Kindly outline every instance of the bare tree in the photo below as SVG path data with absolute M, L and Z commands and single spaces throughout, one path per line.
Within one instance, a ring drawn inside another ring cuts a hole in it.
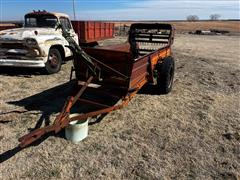
M 188 16 L 187 17 L 187 21 L 191 21 L 192 22 L 200 20 L 198 19 L 200 18 L 196 15 L 190 15 Z
M 220 14 L 211 14 L 210 16 L 210 20 L 219 20 L 221 16 Z

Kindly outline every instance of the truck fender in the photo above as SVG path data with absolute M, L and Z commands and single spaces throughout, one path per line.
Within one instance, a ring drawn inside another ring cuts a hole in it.
M 61 45 L 54 45 L 50 47 L 49 50 L 54 48 L 59 50 L 60 53 L 63 61 L 64 61 L 66 57 L 65 56 L 65 51 L 63 46 Z

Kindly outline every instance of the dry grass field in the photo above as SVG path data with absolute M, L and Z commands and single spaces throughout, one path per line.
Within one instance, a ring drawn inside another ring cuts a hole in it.
M 169 23 L 173 25 L 178 33 L 184 33 L 193 32 L 197 30 L 205 30 L 216 29 L 221 30 L 228 31 L 231 33 L 240 33 L 240 21 L 200 21 L 196 22 L 176 21 L 177 22 L 172 21 L 170 22 L 161 22 L 164 23 Z M 125 25 L 130 26 L 131 22 L 115 22 L 115 25 L 118 26 L 123 26 Z
M 147 88 L 139 93 L 126 108 L 110 113 L 99 123 L 92 123 L 89 128 L 89 136 L 79 144 L 74 144 L 64 139 L 64 133 L 47 136 L 36 144 L 22 150 L 17 147 L 18 143 L 17 139 L 40 123 L 48 120 L 52 121 L 61 108 L 72 83 L 68 83 L 71 61 L 64 64 L 61 72 L 50 76 L 41 75 L 36 72 L 25 69 L 17 70 L 6 68 L 1 68 L 0 99 L 0 179 L 145 179 L 240 179 L 240 67 L 240 36 L 211 36 L 177 35 L 174 43 L 173 50 L 176 63 L 176 70 L 173 90 L 169 95 L 161 96 L 150 93 Z M 126 41 L 126 38 L 118 38 L 103 42 L 104 44 Z
M 172 21 L 170 22 L 162 22 L 165 23 L 169 23 L 173 24 L 176 29 L 177 32 L 180 33 L 184 33 L 192 31 L 193 32 L 199 29 L 202 30 L 206 30 L 215 29 L 228 31 L 232 33 L 240 33 L 240 21 L 200 21 L 196 22 L 176 21 L 177 22 Z M 130 26 L 132 22 L 114 22 L 116 27 L 125 25 Z M 6 24 L 0 23 L 0 28 L 4 26 L 6 26 L 14 28 L 15 25 L 13 24 Z
M 1 24 L 0 22 L 0 32 L 2 30 L 15 28 L 17 27 L 13 24 Z
M 3 24 L 0 23 L 0 27 L 5 26 L 14 26 L 14 24 L 5 24 L 1 23 Z
M 189 32 L 189 31 L 193 32 L 200 29 L 201 30 L 207 30 L 216 29 L 221 30 L 228 31 L 232 33 L 240 33 L 240 21 L 216 21 L 214 22 L 208 21 L 204 22 L 174 22 L 172 23 L 175 27 L 178 33 L 179 32 Z

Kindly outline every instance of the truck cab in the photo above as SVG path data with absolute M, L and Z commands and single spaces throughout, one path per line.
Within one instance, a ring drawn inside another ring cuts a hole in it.
M 8 30 L 0 31 L 0 66 L 27 67 L 40 68 L 44 68 L 47 73 L 50 74 L 60 71 L 62 62 L 68 57 L 72 56 L 72 52 L 65 46 L 69 45 L 65 38 L 62 35 L 62 30 L 56 28 L 60 24 L 66 30 L 70 33 L 74 40 L 78 43 L 78 36 L 74 31 L 70 20 L 68 15 L 61 13 L 52 13 L 45 11 L 34 11 L 25 15 L 23 28 L 12 29 Z

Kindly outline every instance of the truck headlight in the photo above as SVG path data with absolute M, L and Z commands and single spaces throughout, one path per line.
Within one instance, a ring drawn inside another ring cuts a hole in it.
M 36 46 L 38 44 L 36 40 L 31 38 L 29 38 L 24 41 L 26 41 L 26 45 L 29 46 Z

